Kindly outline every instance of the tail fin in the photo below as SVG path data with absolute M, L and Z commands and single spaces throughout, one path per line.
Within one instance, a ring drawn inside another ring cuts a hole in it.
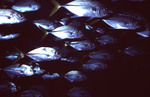
M 49 16 L 51 16 L 55 14 L 60 7 L 60 4 L 55 0 L 50 0 L 51 2 L 52 3 L 53 3 L 55 7 L 54 8 L 50 14 Z
M 17 58 L 13 63 L 17 63 L 21 58 L 21 57 L 25 56 L 24 55 L 20 50 L 15 47 L 15 48 L 19 54 Z
M 44 32 L 44 35 L 43 35 L 41 40 L 42 42 L 49 33 L 48 31 L 43 28 L 44 27 L 39 26 L 40 30 Z

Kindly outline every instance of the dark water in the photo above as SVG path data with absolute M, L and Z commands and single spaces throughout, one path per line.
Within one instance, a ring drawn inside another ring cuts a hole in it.
M 44 85 L 48 90 L 49 97 L 67 97 L 66 93 L 70 89 L 77 86 L 86 88 L 90 92 L 93 97 L 150 97 L 149 78 L 150 63 L 149 60 L 149 54 L 150 46 L 149 48 L 150 39 L 148 38 L 138 39 L 141 37 L 132 33 L 129 33 L 123 37 L 117 44 L 109 46 L 99 47 L 98 45 L 97 50 L 102 48 L 108 50 L 114 54 L 115 58 L 112 62 L 108 62 L 109 68 L 106 70 L 90 72 L 84 72 L 88 78 L 86 81 L 73 83 L 68 82 L 65 78 L 58 79 L 45 81 L 40 78 L 39 75 L 17 79 L 9 79 L 17 85 L 21 87 L 20 91 L 16 93 L 8 94 L 1 97 L 5 97 L 8 95 L 12 97 L 18 95 L 22 91 L 33 85 Z M 25 22 L 20 24 L 10 25 L 0 25 L 0 31 L 3 32 L 10 33 L 8 32 L 15 33 L 21 33 L 21 36 L 15 39 L 11 40 L 4 41 L 0 41 L 0 56 L 4 56 L 8 50 L 9 51 L 14 50 L 14 47 L 16 47 L 22 51 L 27 52 L 37 47 L 42 46 L 51 46 L 49 47 L 56 46 L 61 47 L 63 42 L 57 42 L 53 41 L 53 36 L 48 36 L 42 43 L 40 40 L 43 34 L 32 22 L 39 19 L 53 19 L 57 21 L 61 19 L 66 16 L 67 10 L 62 8 L 56 14 L 50 18 L 49 15 L 54 6 L 51 4 L 50 0 L 36 0 L 41 6 L 39 11 L 23 13 L 28 20 Z M 83 56 L 86 52 L 75 52 L 78 56 L 81 59 L 79 63 L 71 63 L 58 61 L 44 62 L 40 62 L 40 66 L 48 72 L 56 72 L 62 75 L 71 70 L 80 70 L 81 65 L 87 60 L 82 58 Z M 107 1 L 103 0 L 106 5 L 111 9 L 124 10 L 129 11 L 136 12 L 140 14 L 144 17 L 150 22 L 149 16 L 149 9 L 150 7 L 147 1 L 138 3 L 132 2 L 123 2 L 111 3 L 107 0 Z M 145 55 L 133 57 L 118 53 L 118 50 L 132 45 L 135 45 L 144 49 Z M 3 68 L 13 63 L 5 59 L 1 58 L 0 62 L 1 68 Z M 31 59 L 25 57 L 23 60 L 20 60 L 21 63 L 28 63 Z M 65 0 L 63 1 L 59 0 L 60 4 L 64 4 L 71 0 Z M 89 39 L 94 39 L 92 34 L 86 34 Z M 14 4 L 10 4 L 10 6 L 12 5 Z M 94 26 L 98 26 L 98 24 Z M 71 54 L 74 55 L 74 53 Z

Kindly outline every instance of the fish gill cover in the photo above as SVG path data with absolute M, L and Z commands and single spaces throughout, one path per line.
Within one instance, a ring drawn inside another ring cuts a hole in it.
M 150 40 L 150 15 L 148 14 L 150 6 L 148 0 L 0 0 L 0 96 L 3 97 L 73 97 L 138 97 L 149 97 L 149 85 L 150 63 L 149 59 L 150 55 L 150 46 L 149 48 Z

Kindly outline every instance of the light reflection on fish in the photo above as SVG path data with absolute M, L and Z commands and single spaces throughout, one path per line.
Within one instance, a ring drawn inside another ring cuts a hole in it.
M 79 51 L 83 51 L 92 50 L 96 48 L 96 45 L 92 42 L 89 40 L 83 40 L 79 41 L 73 41 L 67 44 L 70 44 L 68 45 L 75 49 Z
M 72 56 L 70 57 L 62 58 L 59 60 L 64 61 L 74 63 L 74 62 L 78 62 L 80 60 L 76 57 Z
M 75 15 L 77 16 L 75 17 L 89 17 L 96 18 L 94 17 L 99 18 L 107 17 L 109 14 L 109 12 L 107 8 L 101 3 L 96 1 L 88 0 L 75 0 L 68 3 L 64 5 L 59 5 L 57 1 L 55 0 L 51 0 L 51 1 L 55 6 L 54 10 L 51 12 L 50 16 L 52 16 L 59 8 L 63 7 L 70 11 L 71 12 Z
M 81 29 L 80 31 L 78 28 L 71 26 L 61 26 L 59 27 L 58 27 L 51 32 L 48 32 L 51 34 L 61 39 L 78 39 L 83 37 L 84 35 Z
M 85 89 L 81 87 L 75 87 L 71 89 L 67 92 L 67 95 L 70 97 L 91 97 L 91 94 Z
M 141 25 L 138 20 L 135 19 L 131 17 L 125 16 L 116 16 L 118 15 L 111 17 L 112 18 L 103 19 L 104 22 L 110 26 L 115 29 L 122 29 L 129 30 L 133 30 L 141 28 Z
M 34 74 L 33 69 L 29 66 L 25 64 L 21 64 L 21 67 L 19 63 L 12 65 L 8 67 L 4 68 L 4 70 L 11 78 L 18 77 L 32 76 Z
M 35 61 L 38 62 L 43 61 L 47 61 L 56 60 L 60 58 L 61 56 L 62 55 L 58 54 L 58 51 L 53 48 L 49 47 L 40 47 L 38 48 L 37 48 L 33 50 L 32 50 L 26 54 L 27 56 L 31 58 Z
M 33 22 L 39 29 L 39 25 L 40 26 L 46 30 L 53 30 L 58 27 L 62 25 L 60 24 L 58 24 L 51 20 L 41 19 L 39 20 L 34 20 Z
M 20 34 L 14 34 L 2 35 L 0 33 L 0 40 L 6 40 L 13 39 L 19 37 Z
M 58 78 L 61 76 L 57 73 L 49 74 L 50 73 L 46 74 L 45 74 L 41 76 L 43 78 L 41 79 L 48 80 L 49 78 L 49 80 L 53 79 Z
M 24 16 L 20 13 L 11 9 L 0 9 L 0 25 L 9 24 L 14 24 L 24 22 L 26 20 Z
M 67 72 L 64 76 L 64 78 L 71 82 L 77 82 L 86 80 L 88 78 L 83 74 L 82 73 L 82 72 L 75 70 L 74 70 Z
M 36 2 L 32 0 L 19 0 L 19 1 L 15 3 L 12 7 L 12 9 L 16 10 L 16 11 L 24 13 L 23 12 L 37 11 L 40 7 L 40 5 Z
M 91 69 L 91 71 L 100 70 L 104 70 L 108 68 L 107 64 L 106 64 L 103 62 L 99 60 L 93 59 L 90 60 L 86 62 L 86 63 L 82 65 L 82 69 L 86 71 L 90 71 Z

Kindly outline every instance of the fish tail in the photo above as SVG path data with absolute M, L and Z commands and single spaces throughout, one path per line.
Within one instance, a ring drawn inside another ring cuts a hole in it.
M 44 32 L 44 36 L 43 34 L 41 41 L 43 41 L 49 33 L 48 31 L 43 28 L 44 27 L 39 26 L 40 30 Z
M 54 4 L 55 7 L 54 8 L 50 14 L 49 16 L 51 16 L 55 14 L 58 10 L 60 8 L 60 4 L 55 0 L 50 0 L 52 4 Z
M 12 63 L 17 63 L 21 58 L 22 57 L 24 56 L 23 52 L 21 52 L 18 48 L 14 47 L 17 51 L 19 54 L 17 57 L 17 59 Z

